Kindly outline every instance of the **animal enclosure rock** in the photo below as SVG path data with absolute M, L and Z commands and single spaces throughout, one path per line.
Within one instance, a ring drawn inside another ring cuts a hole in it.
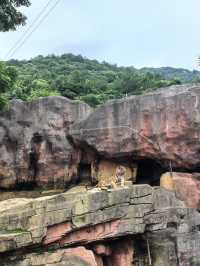
M 74 141 L 78 145 L 84 142 L 95 149 L 99 154 L 109 158 L 114 158 L 127 157 L 137 161 L 143 159 L 152 159 L 161 162 L 166 171 L 169 167 L 170 160 L 173 168 L 180 168 L 189 169 L 197 167 L 200 163 L 200 158 L 199 154 L 200 146 L 199 142 L 200 138 L 200 86 L 184 85 L 160 89 L 160 90 L 151 93 L 139 96 L 132 96 L 127 98 L 111 101 L 97 108 L 86 120 L 72 126 L 70 134 Z
M 183 201 L 178 200 L 173 193 L 161 188 L 153 188 L 148 185 L 135 185 L 130 187 L 104 191 L 93 190 L 81 193 L 64 193 L 57 195 L 34 199 L 13 199 L 0 202 L 0 262 L 1 266 L 14 265 L 56 265 L 69 263 L 82 266 L 89 265 L 95 266 L 110 265 L 124 266 L 125 260 L 131 266 L 134 261 L 146 258 L 147 248 L 146 240 L 148 237 L 152 257 L 153 265 L 158 265 L 159 261 L 165 265 L 175 266 L 178 259 L 181 265 L 188 265 L 193 258 L 197 266 L 200 262 L 200 236 L 199 232 L 200 220 L 200 214 L 194 209 L 186 207 Z M 35 252 L 30 250 L 36 248 Z M 139 264 L 145 266 L 147 264 Z
M 91 111 L 90 107 L 86 104 L 78 101 L 72 101 L 62 97 L 48 97 L 41 98 L 32 102 L 24 102 L 17 100 L 13 100 L 10 104 L 10 109 L 1 113 L 0 118 L 0 188 L 13 188 L 25 186 L 38 186 L 43 187 L 48 186 L 63 187 L 71 181 L 68 172 L 68 167 L 71 157 L 72 147 L 66 137 L 72 124 L 86 118 Z
M 177 198 L 183 200 L 188 207 L 194 208 L 199 210 L 200 208 L 200 174 L 198 173 L 189 174 L 191 173 L 172 172 L 174 173 L 168 173 L 164 174 L 161 178 L 161 186 L 173 191 L 175 191 Z

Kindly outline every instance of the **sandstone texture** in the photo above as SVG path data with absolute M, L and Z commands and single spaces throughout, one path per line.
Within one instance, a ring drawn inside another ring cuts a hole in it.
M 93 111 L 87 104 L 60 97 L 41 98 L 32 102 L 12 101 L 9 109 L 0 113 L 0 189 L 4 189 L 0 194 L 0 266 L 65 266 L 200 266 L 200 155 L 200 85 L 188 86 L 174 86 L 141 96 L 134 96 L 106 103 Z M 118 185 L 113 187 L 109 184 L 120 165 L 124 172 L 125 186 Z M 105 187 L 100 189 L 99 183 L 105 183 Z
M 9 110 L 0 114 L 0 188 L 11 188 L 32 185 L 43 186 L 52 186 L 63 187 L 71 181 L 68 169 L 72 155 L 72 148 L 66 137 L 72 124 L 86 118 L 91 111 L 90 107 L 86 104 L 78 101 L 71 101 L 63 97 L 48 97 L 30 102 L 24 102 L 17 100 L 13 100 L 10 104 Z
M 140 96 L 134 96 L 109 102 L 92 111 L 89 106 L 78 101 L 71 101 L 63 97 L 48 97 L 27 103 L 16 100 L 11 101 L 9 110 L 1 113 L 0 120 L 0 188 L 16 188 L 24 186 L 53 187 L 64 187 L 69 184 L 77 182 L 83 179 L 87 179 L 96 185 L 102 175 L 113 175 L 116 165 L 121 164 L 127 168 L 127 178 L 133 182 L 148 183 L 148 179 L 152 179 L 151 185 L 159 184 L 160 175 L 168 171 L 171 165 L 173 171 L 183 172 L 198 172 L 200 160 L 199 153 L 200 148 L 199 143 L 200 107 L 199 103 L 200 91 L 200 86 L 174 86 L 162 89 L 152 93 Z M 141 168 L 146 169 L 145 177 L 141 173 Z
M 99 107 L 85 120 L 73 126 L 70 131 L 70 134 L 78 145 L 83 142 L 92 147 L 100 154 L 109 158 L 119 158 L 127 156 L 133 160 L 140 160 L 146 158 L 153 159 L 161 162 L 164 167 L 169 170 L 169 161 L 172 161 L 172 168 L 187 169 L 194 169 L 199 166 L 200 160 L 199 154 L 200 148 L 200 86 L 182 85 L 162 89 L 152 93 L 140 96 L 134 96 L 109 102 Z
M 119 188 L 107 191 L 99 191 L 95 189 L 82 193 L 63 193 L 58 195 L 35 199 L 12 199 L 0 202 L 0 254 L 1 265 L 13 265 L 17 266 L 32 265 L 90 265 L 94 266 L 105 265 L 128 265 L 148 265 L 147 239 L 149 244 L 153 265 L 200 265 L 200 215 L 196 210 L 186 207 L 183 201 L 178 200 L 173 192 L 160 188 L 153 188 L 148 185 L 135 185 L 124 188 Z M 39 254 L 36 247 L 40 249 Z M 47 247 L 50 251 L 46 251 Z
M 161 183 L 161 187 L 163 187 L 169 190 L 174 191 L 175 191 L 177 198 L 178 198 L 184 201 L 187 206 L 193 208 L 200 210 L 200 174 L 198 173 L 188 174 L 190 173 L 178 173 L 175 172 L 171 173 L 167 173 L 163 175 L 162 174 L 160 185 Z

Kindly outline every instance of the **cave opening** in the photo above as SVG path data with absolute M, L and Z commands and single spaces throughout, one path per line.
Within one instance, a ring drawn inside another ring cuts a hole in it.
M 30 153 L 29 154 L 29 168 L 31 175 L 32 179 L 35 179 L 37 175 L 38 169 L 38 157 L 36 152 L 32 149 Z
M 77 183 L 90 183 L 91 177 L 91 164 L 89 163 L 80 163 L 78 167 L 78 178 Z
M 151 265 L 149 261 L 148 252 L 147 242 L 144 236 L 142 235 L 137 235 L 133 238 L 134 256 L 134 266 L 146 266 Z
M 33 149 L 32 148 L 28 155 L 29 157 L 29 169 L 28 167 L 29 175 L 28 180 L 20 180 L 16 185 L 16 190 L 34 190 L 36 186 L 36 177 L 38 170 L 37 162 L 38 162 L 37 154 L 35 153 Z
M 32 150 L 28 153 L 28 176 L 26 179 L 22 178 L 17 179 L 15 189 L 17 191 L 21 191 L 25 190 L 30 191 L 35 189 L 36 185 L 36 176 L 38 172 L 38 157 L 34 149 L 30 149 Z M 20 168 L 19 171 L 19 175 L 21 176 L 22 174 Z
M 103 266 L 110 266 L 111 265 L 109 261 L 109 258 L 106 256 L 102 256 Z
M 29 177 L 28 175 L 28 180 L 24 181 L 22 179 L 18 185 L 18 188 L 23 189 L 29 190 L 33 190 L 36 186 L 36 178 L 38 174 L 39 169 L 38 166 L 39 154 L 40 146 L 43 140 L 43 136 L 39 133 L 37 132 L 35 133 L 34 133 L 32 138 L 31 141 L 31 148 L 29 153 L 28 154 L 28 163 L 29 161 L 28 167 Z
M 137 162 L 138 167 L 137 172 L 136 180 L 136 184 L 148 184 L 152 186 L 159 186 L 160 184 L 160 179 L 161 175 L 165 173 L 166 171 L 170 171 L 163 166 L 158 162 L 152 159 L 144 159 Z

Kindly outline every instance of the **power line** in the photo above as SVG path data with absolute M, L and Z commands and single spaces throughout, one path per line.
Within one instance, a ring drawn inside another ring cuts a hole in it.
M 8 52 L 5 57 L 5 59 L 7 59 L 12 51 L 14 50 L 16 46 L 18 46 L 21 41 L 26 37 L 26 35 L 31 29 L 37 21 L 42 15 L 48 7 L 52 1 L 53 0 L 49 0 L 48 2 L 41 11 L 36 17 L 29 27 L 27 29 L 18 40 L 18 41 L 15 42 L 15 43 Z
M 19 45 L 19 43 L 23 40 L 34 25 L 40 18 L 46 10 L 53 0 L 49 0 L 47 3 L 38 14 L 35 18 L 31 24 L 21 36 L 15 43 L 7 53 L 5 56 L 5 59 L 7 59 L 12 52 L 15 48 L 15 47 Z
M 12 48 L 12 53 L 10 55 L 11 58 L 16 52 L 17 51 L 21 48 L 32 35 L 39 27 L 42 23 L 49 15 L 55 8 L 61 0 L 57 0 L 55 3 L 48 11 L 39 21 L 38 23 L 32 30 L 24 39 L 20 44 L 16 46 L 14 50 Z

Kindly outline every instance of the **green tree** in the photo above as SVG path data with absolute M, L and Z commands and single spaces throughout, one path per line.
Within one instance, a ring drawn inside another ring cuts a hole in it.
M 30 93 L 27 97 L 27 100 L 32 100 L 36 99 L 40 97 L 55 96 L 61 95 L 60 94 L 58 91 L 51 88 L 50 87 L 47 81 L 43 80 L 34 80 L 32 83 Z
M 94 107 L 99 104 L 101 103 L 99 98 L 98 95 L 90 94 L 82 96 L 79 97 L 80 100 L 85 102 L 89 104 L 90 106 Z
M 10 90 L 16 81 L 17 79 L 17 72 L 16 68 L 11 66 L 9 67 L 4 64 L 0 62 L 0 93 L 4 93 L 9 91 L 7 90 Z
M 24 6 L 28 6 L 30 5 L 30 1 L 28 0 L 1 0 L 0 3 L 0 31 L 3 31 L 16 30 L 16 27 L 20 25 L 24 25 L 26 20 L 26 16 L 23 15 L 18 9 L 18 7 Z
M 30 100 L 41 96 L 58 94 L 58 92 L 63 96 L 72 99 L 80 99 L 93 106 L 101 104 L 108 100 L 123 97 L 127 95 L 141 94 L 145 92 L 154 90 L 161 87 L 166 87 L 175 84 L 180 84 L 179 80 L 172 78 L 165 78 L 161 73 L 153 73 L 150 71 L 138 70 L 133 67 L 120 67 L 106 63 L 106 62 L 101 63 L 96 60 L 90 60 L 81 56 L 76 56 L 72 54 L 65 54 L 61 56 L 50 55 L 48 56 L 38 56 L 30 60 L 22 60 L 24 61 L 14 60 L 8 61 L 7 65 L 16 67 L 19 73 L 17 80 L 11 87 L 11 98 L 19 98 L 25 100 Z M 177 72 L 175 77 L 179 77 Z
M 8 67 L 4 64 L 0 62 L 0 109 L 1 109 L 6 105 L 7 105 L 10 95 L 10 93 L 12 90 L 17 80 L 17 71 L 15 67 Z

